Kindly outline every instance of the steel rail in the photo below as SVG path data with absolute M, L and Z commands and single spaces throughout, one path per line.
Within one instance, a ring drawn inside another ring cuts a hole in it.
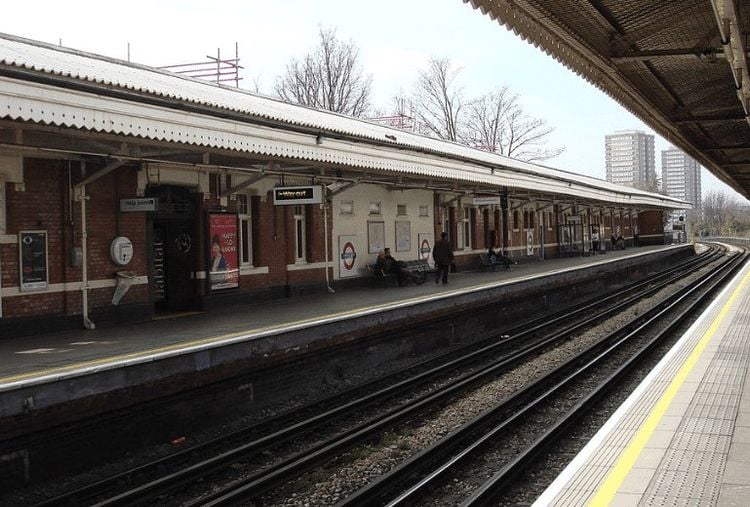
M 389 506 L 412 505 L 416 503 L 418 498 L 437 485 L 448 473 L 468 459 L 481 447 L 486 444 L 546 398 L 553 395 L 576 376 L 581 375 L 599 361 L 605 358 L 612 349 L 621 346 L 665 314 L 708 281 L 714 278 L 712 274 L 682 289 L 670 297 L 671 304 L 662 304 L 652 309 L 646 314 L 637 318 L 629 325 L 612 333 L 590 349 L 581 353 L 589 356 L 596 354 L 596 358 L 579 368 L 572 368 L 581 361 L 573 358 L 552 372 L 555 377 L 567 368 L 576 370 L 569 378 L 556 384 L 531 404 L 495 425 L 492 429 L 486 430 L 486 421 L 509 409 L 507 405 L 512 397 L 502 401 L 492 409 L 469 422 L 429 448 L 423 450 L 341 502 L 339 506 L 382 504 L 384 496 L 395 489 L 408 478 L 422 473 L 423 469 L 428 468 L 432 470 L 417 483 L 388 503 Z M 528 390 L 540 388 L 539 383 L 545 379 L 541 377 L 515 395 L 526 396 Z M 468 445 L 464 444 L 470 434 L 475 434 L 481 429 L 483 436 Z M 548 435 L 548 442 L 554 439 L 559 432 Z M 616 340 L 605 352 L 600 352 L 602 348 Z M 732 267 L 736 264 L 736 257 L 730 261 Z M 487 485 L 487 492 L 492 491 L 494 487 Z M 520 469 L 513 469 L 514 474 L 520 473 Z M 478 500 L 477 506 L 487 500 Z
M 346 450 L 394 426 L 418 413 L 466 390 L 514 365 L 558 340 L 628 306 L 638 299 L 644 297 L 642 293 L 623 300 L 621 294 L 612 295 L 611 300 L 619 300 L 617 305 L 608 309 L 604 315 L 597 315 L 577 322 L 565 330 L 556 333 L 539 342 L 530 344 L 519 351 L 517 355 L 501 360 L 476 372 L 462 376 L 450 385 L 446 386 L 440 391 L 416 399 L 413 404 L 397 409 L 374 420 L 366 423 L 345 433 L 342 438 L 323 443 L 302 453 L 292 461 L 286 461 L 265 470 L 261 473 L 237 481 L 225 488 L 198 499 L 192 505 L 204 505 L 209 506 L 230 504 L 256 497 L 274 487 L 288 481 L 293 474 L 297 474 L 309 469 Z M 661 289 L 661 285 L 645 289 L 644 293 L 649 294 Z M 666 286 L 680 276 L 676 275 L 663 282 Z M 602 299 L 591 304 L 601 308 Z M 653 280 L 648 280 L 641 285 L 652 284 Z M 570 320 L 572 315 L 565 316 Z
M 238 460 L 294 438 L 350 414 L 355 409 L 362 408 L 395 396 L 456 369 L 463 368 L 515 340 L 525 339 L 534 334 L 570 318 L 572 311 L 580 313 L 599 308 L 612 301 L 631 301 L 622 299 L 626 293 L 638 291 L 645 286 L 670 277 L 690 267 L 722 254 L 719 249 L 709 249 L 646 280 L 633 283 L 605 297 L 597 297 L 543 317 L 522 323 L 505 331 L 511 338 L 498 341 L 495 337 L 482 341 L 490 344 L 468 353 L 464 352 L 479 345 L 471 344 L 408 367 L 403 368 L 386 376 L 351 388 L 319 401 L 232 432 L 114 475 L 38 503 L 38 507 L 91 500 L 122 484 L 130 484 L 136 476 L 152 476 L 159 471 L 161 476 L 102 501 L 98 505 L 116 505 L 136 501 L 154 494 L 171 490 Z M 228 442 L 249 438 L 253 440 L 172 473 L 163 474 L 165 468 L 174 467 L 202 452 Z M 389 381 L 396 383 L 331 409 L 319 410 L 339 399 Z M 294 417 L 299 418 L 305 418 L 301 421 L 270 432 L 268 428 Z M 412 372 L 425 368 L 429 369 L 415 376 Z M 579 325 L 584 326 L 591 322 L 587 319 Z M 458 359 L 449 359 L 458 354 L 463 354 Z M 304 414 L 318 412 L 310 418 Z M 394 380 L 404 376 L 405 380 Z M 260 432 L 263 436 L 255 437 Z
M 581 418 L 585 412 L 616 386 L 618 380 L 637 366 L 639 362 L 679 326 L 693 317 L 696 308 L 705 303 L 725 281 L 737 271 L 740 265 L 746 262 L 750 254 L 746 252 L 728 263 L 701 284 L 711 282 L 710 286 L 703 291 L 699 298 L 681 311 L 669 321 L 666 327 L 614 372 L 593 391 L 583 399 L 534 442 L 520 453 L 515 459 L 494 475 L 461 504 L 464 507 L 486 505 L 498 492 L 527 468 L 536 457 L 551 447 L 555 439 Z M 658 317 L 667 316 L 670 310 L 681 302 L 677 301 L 674 305 L 663 309 Z M 697 291 L 701 286 L 697 286 L 692 292 Z

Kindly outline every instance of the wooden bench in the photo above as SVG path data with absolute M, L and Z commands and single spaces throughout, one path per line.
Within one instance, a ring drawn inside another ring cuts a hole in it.
M 383 287 L 387 287 L 391 284 L 397 284 L 397 277 L 390 273 L 386 273 L 380 268 L 373 265 L 366 265 L 366 268 L 373 276 L 374 281 L 383 285 Z
M 373 275 L 374 280 L 386 287 L 392 284 L 398 284 L 397 276 L 392 273 L 387 273 L 374 265 L 366 265 L 367 270 Z M 435 271 L 429 264 L 427 260 L 419 259 L 420 260 L 401 261 L 406 265 L 401 267 L 415 274 L 419 274 L 423 277 L 426 277 L 428 273 L 431 273 Z
M 479 254 L 481 267 L 486 268 L 492 268 L 494 272 L 498 265 L 499 266 L 503 264 L 502 262 L 498 262 L 494 264 L 490 262 L 488 252 L 483 252 Z M 513 261 L 510 261 L 510 264 L 517 264 Z M 512 270 L 509 265 L 506 270 Z
M 427 276 L 428 273 L 435 273 L 435 268 L 431 267 L 428 261 L 424 259 L 420 259 L 416 260 L 403 261 L 406 265 L 405 268 L 411 272 L 420 274 L 423 276 Z

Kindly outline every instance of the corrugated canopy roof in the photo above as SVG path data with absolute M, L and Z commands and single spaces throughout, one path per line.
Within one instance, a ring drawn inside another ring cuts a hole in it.
M 739 0 L 464 0 L 506 26 L 527 41 L 540 48 L 611 96 L 674 144 L 688 153 L 735 190 L 750 198 L 750 82 L 747 63 L 750 27 L 750 1 Z
M 492 185 L 508 185 L 508 174 L 516 174 L 519 186 L 528 184 L 531 189 L 544 187 L 544 180 L 556 180 L 555 187 L 560 193 L 573 184 L 572 195 L 589 196 L 596 200 L 647 204 L 668 207 L 684 207 L 685 203 L 676 199 L 610 183 L 599 179 L 528 163 L 454 143 L 443 141 L 324 111 L 289 103 L 127 62 L 50 45 L 0 33 L 0 76 L 22 82 L 41 76 L 54 79 L 43 84 L 66 90 L 71 85 L 90 84 L 84 92 L 97 94 L 100 101 L 114 90 L 119 93 L 105 112 L 110 117 L 116 114 L 124 99 L 133 103 L 125 122 L 103 121 L 97 116 L 55 114 L 50 103 L 57 98 L 46 97 L 48 110 L 44 111 L 27 107 L 7 108 L 7 118 L 177 142 L 185 142 L 231 150 L 254 151 L 275 156 L 297 156 L 306 160 L 346 163 L 356 167 L 368 167 L 410 173 L 423 177 L 433 176 Z M 339 142 L 337 154 L 346 158 L 336 159 L 325 153 L 326 146 L 297 145 L 297 152 L 291 153 L 280 145 L 294 143 L 293 139 L 267 139 L 261 150 L 255 143 L 237 141 L 248 132 L 232 126 L 231 121 L 243 125 L 260 122 L 280 129 L 298 127 L 307 132 L 334 135 Z M 198 115 L 181 116 L 181 103 L 201 106 L 200 114 L 215 118 L 209 122 Z M 33 100 L 33 89 L 26 95 L 10 92 L 6 99 Z M 183 130 L 163 127 L 182 122 Z M 360 142 L 361 157 L 351 140 Z M 72 94 L 64 100 L 78 100 Z

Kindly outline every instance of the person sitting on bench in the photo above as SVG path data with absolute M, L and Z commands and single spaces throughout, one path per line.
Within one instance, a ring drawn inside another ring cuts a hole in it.
M 383 273 L 394 274 L 396 275 L 399 285 L 402 286 L 411 281 L 418 285 L 424 283 L 425 279 L 410 271 L 390 254 L 390 248 L 386 248 L 379 252 L 376 260 L 375 267 L 382 270 Z
M 510 270 L 511 269 L 510 265 L 515 263 L 511 259 L 499 252 L 495 250 L 494 246 L 490 246 L 487 255 L 488 261 L 492 266 L 493 272 L 496 268 L 496 265 L 503 264 L 506 270 Z

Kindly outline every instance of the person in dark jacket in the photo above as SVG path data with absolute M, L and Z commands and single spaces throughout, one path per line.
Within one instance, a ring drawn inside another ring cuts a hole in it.
M 395 274 L 400 286 L 406 285 L 409 281 L 413 281 L 415 284 L 420 285 L 425 281 L 423 278 L 403 267 L 402 264 L 391 255 L 390 248 L 385 248 L 384 250 L 380 251 L 376 260 L 375 267 L 382 270 L 385 273 Z
M 453 262 L 453 248 L 448 238 L 448 234 L 444 231 L 441 235 L 441 239 L 437 241 L 433 249 L 432 253 L 436 268 L 436 273 L 435 284 L 439 283 L 442 277 L 442 284 L 448 284 L 448 274 L 452 260 Z
M 515 264 L 511 259 L 499 252 L 491 245 L 488 250 L 488 260 L 492 267 L 493 271 L 495 271 L 497 265 L 502 264 L 507 271 L 511 271 L 511 264 Z

